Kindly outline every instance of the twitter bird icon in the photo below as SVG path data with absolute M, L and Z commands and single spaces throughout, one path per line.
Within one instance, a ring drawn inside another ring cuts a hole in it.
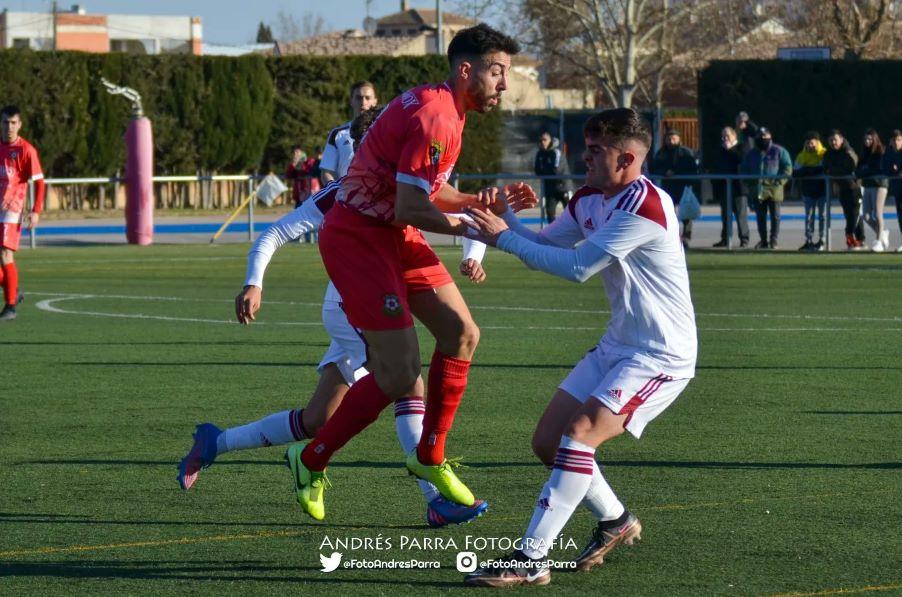
M 338 568 L 341 562 L 342 554 L 338 552 L 333 552 L 329 557 L 320 554 L 320 560 L 322 567 L 321 572 L 327 573 L 332 572 Z

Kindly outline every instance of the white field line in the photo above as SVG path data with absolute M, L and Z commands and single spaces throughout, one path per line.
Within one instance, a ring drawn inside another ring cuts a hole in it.
M 55 298 L 42 300 L 35 304 L 39 310 L 61 314 L 130 319 L 153 320 L 177 322 L 228 324 L 238 325 L 238 321 L 223 319 L 215 319 L 180 317 L 137 313 L 126 314 L 95 311 L 83 311 L 60 308 L 55 304 L 64 301 L 91 298 L 100 298 L 100 295 L 66 295 Z M 846 328 L 713 328 L 707 329 L 703 328 L 699 331 L 712 332 L 845 332 L 858 330 Z M 597 332 L 601 331 L 600 327 L 582 326 L 525 326 L 521 325 L 513 326 L 481 325 L 480 328 L 486 330 L 528 330 L 551 331 L 590 331 Z M 307 322 L 255 322 L 254 325 L 318 327 L 322 325 L 320 320 Z M 881 331 L 902 331 L 902 327 L 898 329 L 887 329 Z M 140 298 L 144 300 L 151 300 L 146 297 L 125 297 L 129 298 Z M 164 297 L 160 300 L 179 300 Z M 112 298 L 105 294 L 103 298 Z M 870 332 L 874 330 L 860 330 Z
M 731 313 L 696 313 L 697 317 L 780 319 L 804 321 L 840 321 L 863 322 L 883 322 L 902 323 L 902 317 L 874 317 L 852 316 L 806 315 Z M 76 298 L 95 298 L 156 301 L 218 303 L 232 303 L 233 301 L 225 299 L 214 299 L 150 296 L 85 293 L 30 292 L 29 294 L 44 296 Z M 610 310 L 594 309 L 572 309 L 505 306 L 491 306 L 469 305 L 470 309 L 475 310 L 526 312 L 574 314 L 610 314 Z M 322 302 L 276 301 L 266 301 L 265 304 L 297 306 L 322 307 Z M 705 331 L 756 331 L 760 329 L 764 331 L 778 330 L 793 331 L 793 328 L 710 328 Z M 562 327 L 558 329 L 597 329 L 593 327 Z M 800 328 L 795 331 L 820 330 L 817 328 Z M 833 328 L 823 328 L 822 331 L 831 331 Z M 543 327 L 538 329 L 551 329 Z

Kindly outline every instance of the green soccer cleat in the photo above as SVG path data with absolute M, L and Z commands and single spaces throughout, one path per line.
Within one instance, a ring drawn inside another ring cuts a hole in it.
M 316 520 L 321 521 L 325 519 L 324 491 L 332 486 L 324 472 L 310 471 L 303 463 L 301 459 L 301 454 L 306 444 L 296 444 L 289 447 L 285 454 L 285 458 L 292 474 L 297 500 L 305 512 Z
M 419 462 L 416 447 L 407 455 L 406 466 L 410 474 L 433 484 L 442 496 L 449 500 L 468 507 L 473 506 L 476 500 L 472 493 L 459 479 L 452 469 L 457 464 L 445 460 L 439 465 L 426 465 Z

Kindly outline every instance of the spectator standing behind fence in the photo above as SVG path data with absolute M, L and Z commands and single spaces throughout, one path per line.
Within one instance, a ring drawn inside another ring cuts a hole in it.
M 902 233 L 902 130 L 895 129 L 891 134 L 888 146 L 883 159 L 883 172 L 889 177 L 888 192 L 888 196 L 893 197 L 895 201 L 898 223 Z M 902 244 L 896 251 L 902 252 Z
M 292 190 L 292 199 L 296 207 L 309 197 L 313 189 L 313 175 L 316 164 L 315 158 L 308 157 L 300 146 L 295 146 L 292 150 L 292 156 L 291 161 L 287 167 L 285 177 L 290 183 L 290 187 Z M 317 180 L 317 191 L 319 187 Z
M 802 178 L 800 183 L 805 215 L 805 241 L 799 251 L 825 251 L 825 237 L 826 221 L 825 217 L 826 203 L 826 189 L 823 179 L 816 178 L 823 176 L 824 170 L 822 164 L 826 149 L 821 142 L 819 133 L 810 130 L 806 135 L 804 148 L 797 154 L 794 166 L 793 177 Z M 814 234 L 815 216 L 818 223 L 818 241 L 814 242 Z
M 540 135 L 539 148 L 536 153 L 534 163 L 534 173 L 539 176 L 558 176 L 566 174 L 568 171 L 566 159 L 561 150 L 559 140 L 546 131 Z M 569 181 L 558 179 L 542 179 L 541 183 L 544 209 L 548 223 L 554 222 L 558 202 L 565 208 L 568 202 L 569 186 Z
M 713 180 L 713 186 L 714 192 L 720 203 L 722 224 L 720 241 L 712 246 L 718 248 L 726 247 L 731 226 L 731 214 L 736 221 L 740 243 L 740 248 L 746 248 L 749 243 L 747 200 L 742 183 L 737 180 L 728 181 L 720 180 Z M 721 145 L 715 170 L 716 174 L 738 174 L 744 153 L 742 145 L 738 141 L 736 130 L 729 126 L 723 128 L 721 134 Z M 727 184 L 732 188 L 732 215 L 727 204 Z
M 743 111 L 736 116 L 736 130 L 738 134 L 738 140 L 742 148 L 744 154 L 754 149 L 755 140 L 758 136 L 759 128 L 750 118 L 747 112 Z
M 784 197 L 785 179 L 762 178 L 754 181 L 747 181 L 748 194 L 755 210 L 760 241 L 756 246 L 757 249 L 778 249 L 781 205 Z M 744 156 L 741 172 L 745 174 L 789 177 L 792 173 L 792 163 L 788 150 L 773 142 L 771 131 L 764 127 L 760 127 L 755 142 L 755 148 Z M 768 214 L 771 223 L 769 236 L 767 226 Z
M 876 238 L 870 248 L 875 252 L 883 252 L 889 248 L 889 232 L 884 223 L 884 211 L 887 194 L 887 179 L 883 176 L 882 167 L 883 157 L 885 150 L 876 130 L 870 127 L 865 133 L 863 140 L 863 146 L 856 174 L 861 179 L 863 188 L 863 221 L 875 231 Z
M 828 149 L 823 160 L 824 173 L 831 178 L 831 196 L 838 198 L 842 207 L 846 223 L 845 228 L 847 250 L 861 250 L 864 239 L 864 230 L 860 215 L 859 184 L 854 177 L 859 158 L 839 130 L 833 129 L 828 138 Z
M 665 135 L 663 147 L 655 154 L 651 168 L 652 174 L 662 177 L 659 186 L 668 193 L 676 205 L 680 203 L 683 193 L 687 187 L 693 189 L 693 181 L 668 179 L 668 177 L 686 175 L 698 175 L 698 166 L 695 156 L 691 150 L 681 145 L 680 133 L 674 129 L 668 129 Z M 683 244 L 687 249 L 691 239 L 692 227 L 692 220 L 682 220 L 681 239 Z M 698 197 L 698 191 L 693 191 Z

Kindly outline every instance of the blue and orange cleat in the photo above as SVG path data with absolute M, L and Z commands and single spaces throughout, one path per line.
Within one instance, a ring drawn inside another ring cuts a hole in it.
M 206 469 L 214 463 L 217 453 L 217 438 L 222 432 L 218 427 L 210 423 L 198 424 L 193 436 L 194 443 L 188 454 L 180 461 L 178 479 L 180 487 L 185 490 L 190 489 L 195 483 L 201 470 Z
M 470 522 L 476 518 L 481 516 L 488 510 L 488 503 L 482 500 L 476 500 L 472 506 L 465 506 L 458 504 L 439 496 L 428 503 L 426 517 L 428 525 L 433 528 L 438 528 L 453 524 L 461 525 Z

